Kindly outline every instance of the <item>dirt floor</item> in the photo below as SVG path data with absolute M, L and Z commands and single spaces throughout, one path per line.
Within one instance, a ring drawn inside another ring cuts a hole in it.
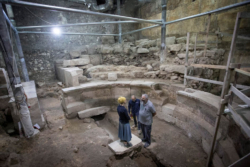
M 66 119 L 62 110 L 59 97 L 47 97 L 45 98 L 39 98 L 41 109 L 45 116 L 47 123 L 46 127 L 36 137 L 28 139 L 24 138 L 19 138 L 18 136 L 10 137 L 0 131 L 0 166 L 4 166 L 39 167 L 62 167 L 66 166 L 77 167 L 93 167 L 110 166 L 114 167 L 137 166 L 155 166 L 194 167 L 205 166 L 206 160 L 206 155 L 200 146 L 183 134 L 183 131 L 172 125 L 166 123 L 155 118 L 152 131 L 152 145 L 147 149 L 142 148 L 141 150 L 134 151 L 127 156 L 123 157 L 115 157 L 107 145 L 118 138 L 117 135 L 118 129 L 106 119 L 107 115 L 104 115 L 83 121 L 78 119 Z M 109 118 L 117 119 L 118 117 L 116 112 L 109 112 Z M 132 133 L 138 136 L 136 129 L 132 129 Z M 131 121 L 131 126 L 134 124 Z

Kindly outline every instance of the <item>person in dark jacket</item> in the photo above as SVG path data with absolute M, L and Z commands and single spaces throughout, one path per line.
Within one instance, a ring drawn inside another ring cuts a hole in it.
M 134 119 L 134 127 L 138 127 L 138 135 L 139 134 L 141 133 L 140 128 L 140 122 L 138 121 L 140 106 L 140 100 L 138 99 L 133 95 L 132 94 L 131 99 L 129 102 L 128 106 L 129 114 L 130 112 Z M 138 126 L 137 125 L 138 123 Z
M 119 97 L 118 100 L 119 106 L 118 104 L 117 111 L 119 115 L 119 126 L 118 137 L 120 138 L 121 142 L 123 142 L 126 147 L 130 147 L 132 145 L 128 142 L 130 142 L 132 137 L 131 132 L 129 121 L 130 119 L 127 109 L 124 107 L 126 104 L 126 98 L 124 97 Z

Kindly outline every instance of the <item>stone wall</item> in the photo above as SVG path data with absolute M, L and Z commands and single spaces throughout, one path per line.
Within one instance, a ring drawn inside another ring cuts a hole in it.
M 205 12 L 244 1 L 244 0 L 189 0 L 168 0 L 167 7 L 167 16 L 166 18 L 167 22 L 197 14 Z M 190 32 L 190 39 L 193 43 L 195 39 L 195 33 L 200 32 L 205 32 L 208 22 L 208 16 L 203 16 L 195 18 L 170 24 L 166 26 L 166 36 L 172 36 L 181 37 L 186 36 L 187 32 Z M 245 6 L 239 7 L 222 12 L 211 15 L 210 32 L 215 32 L 219 30 L 221 32 L 231 34 L 233 33 L 237 12 L 246 12 L 250 10 L 250 4 Z M 144 19 L 161 19 L 161 0 L 154 0 L 142 6 L 140 9 L 138 16 Z M 238 39 L 237 42 L 236 50 L 233 61 L 236 63 L 243 63 L 249 61 L 249 49 L 250 43 L 248 40 L 244 40 Z M 218 48 L 224 49 L 226 51 L 224 60 L 222 64 L 226 66 L 227 58 L 229 51 L 232 37 L 225 35 L 219 37 L 219 41 Z M 161 31 L 160 27 L 152 29 L 146 30 L 141 32 L 140 35 L 141 38 L 155 39 L 160 38 Z M 240 26 L 239 33 L 241 35 L 249 36 L 250 20 L 248 19 L 242 19 Z M 249 77 L 240 76 L 239 83 L 246 85 L 250 83 Z M 205 35 L 199 34 L 197 40 L 200 41 L 205 41 Z M 210 35 L 208 39 L 212 43 L 217 40 L 215 39 L 218 37 Z M 224 70 L 220 70 L 220 80 L 223 80 L 225 72 Z M 153 24 L 140 24 L 138 28 L 141 28 L 149 26 Z M 210 44 L 214 46 L 215 44 Z
M 37 81 L 47 81 L 55 79 L 55 69 L 51 63 L 57 59 L 69 59 L 69 52 L 85 45 L 90 45 L 94 46 L 102 43 L 101 36 L 93 36 L 71 35 L 64 35 L 58 36 L 45 34 L 20 34 L 20 37 L 29 73 L 30 79 Z M 23 7 L 13 6 L 14 15 L 15 15 L 16 26 L 30 26 L 47 25 L 66 24 L 75 23 L 98 22 L 115 21 L 115 19 L 91 15 L 77 14 L 79 13 L 62 12 L 46 10 L 28 7 Z M 113 34 L 118 34 L 118 24 L 104 24 L 102 25 L 78 26 L 61 28 L 61 32 L 88 33 Z M 72 8 L 84 10 L 91 10 L 83 3 L 78 3 L 70 1 L 46 0 L 28 0 L 26 1 L 38 3 Z M 121 12 L 122 15 L 132 16 L 134 14 L 136 7 L 131 4 L 127 6 L 122 5 Z M 136 29 L 136 24 L 126 24 L 122 27 L 124 32 Z M 37 29 L 19 30 L 22 31 L 42 31 L 51 32 L 52 28 L 43 28 L 41 29 Z M 135 37 L 133 36 L 129 36 L 123 39 L 126 41 L 134 41 Z M 108 11 L 108 13 L 116 14 L 115 10 Z M 21 70 L 19 70 L 20 74 Z

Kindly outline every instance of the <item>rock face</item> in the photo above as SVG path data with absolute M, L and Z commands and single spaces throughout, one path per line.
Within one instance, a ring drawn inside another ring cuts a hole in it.
M 149 53 L 149 50 L 145 48 L 138 48 L 137 53 Z
M 98 115 L 106 113 L 110 111 L 110 107 L 106 106 L 103 106 L 99 107 L 87 109 L 79 112 L 78 113 L 79 118 L 84 119 L 82 118 L 87 118 Z
M 117 73 L 108 73 L 108 80 L 111 81 L 116 81 L 117 79 Z
M 182 44 L 175 44 L 167 46 L 169 47 L 170 51 L 179 52 L 182 48 Z

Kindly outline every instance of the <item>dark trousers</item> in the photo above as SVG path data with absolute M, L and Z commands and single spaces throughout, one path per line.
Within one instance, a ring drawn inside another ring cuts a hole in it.
M 140 125 L 140 122 L 138 120 L 139 115 L 137 115 L 133 113 L 134 123 L 134 125 L 138 127 L 138 129 L 139 131 L 141 127 Z M 138 123 L 138 126 L 137 125 Z
M 151 133 L 152 125 L 147 125 L 140 123 L 140 124 L 142 131 L 143 135 L 143 139 L 144 139 L 146 143 L 151 144 Z

